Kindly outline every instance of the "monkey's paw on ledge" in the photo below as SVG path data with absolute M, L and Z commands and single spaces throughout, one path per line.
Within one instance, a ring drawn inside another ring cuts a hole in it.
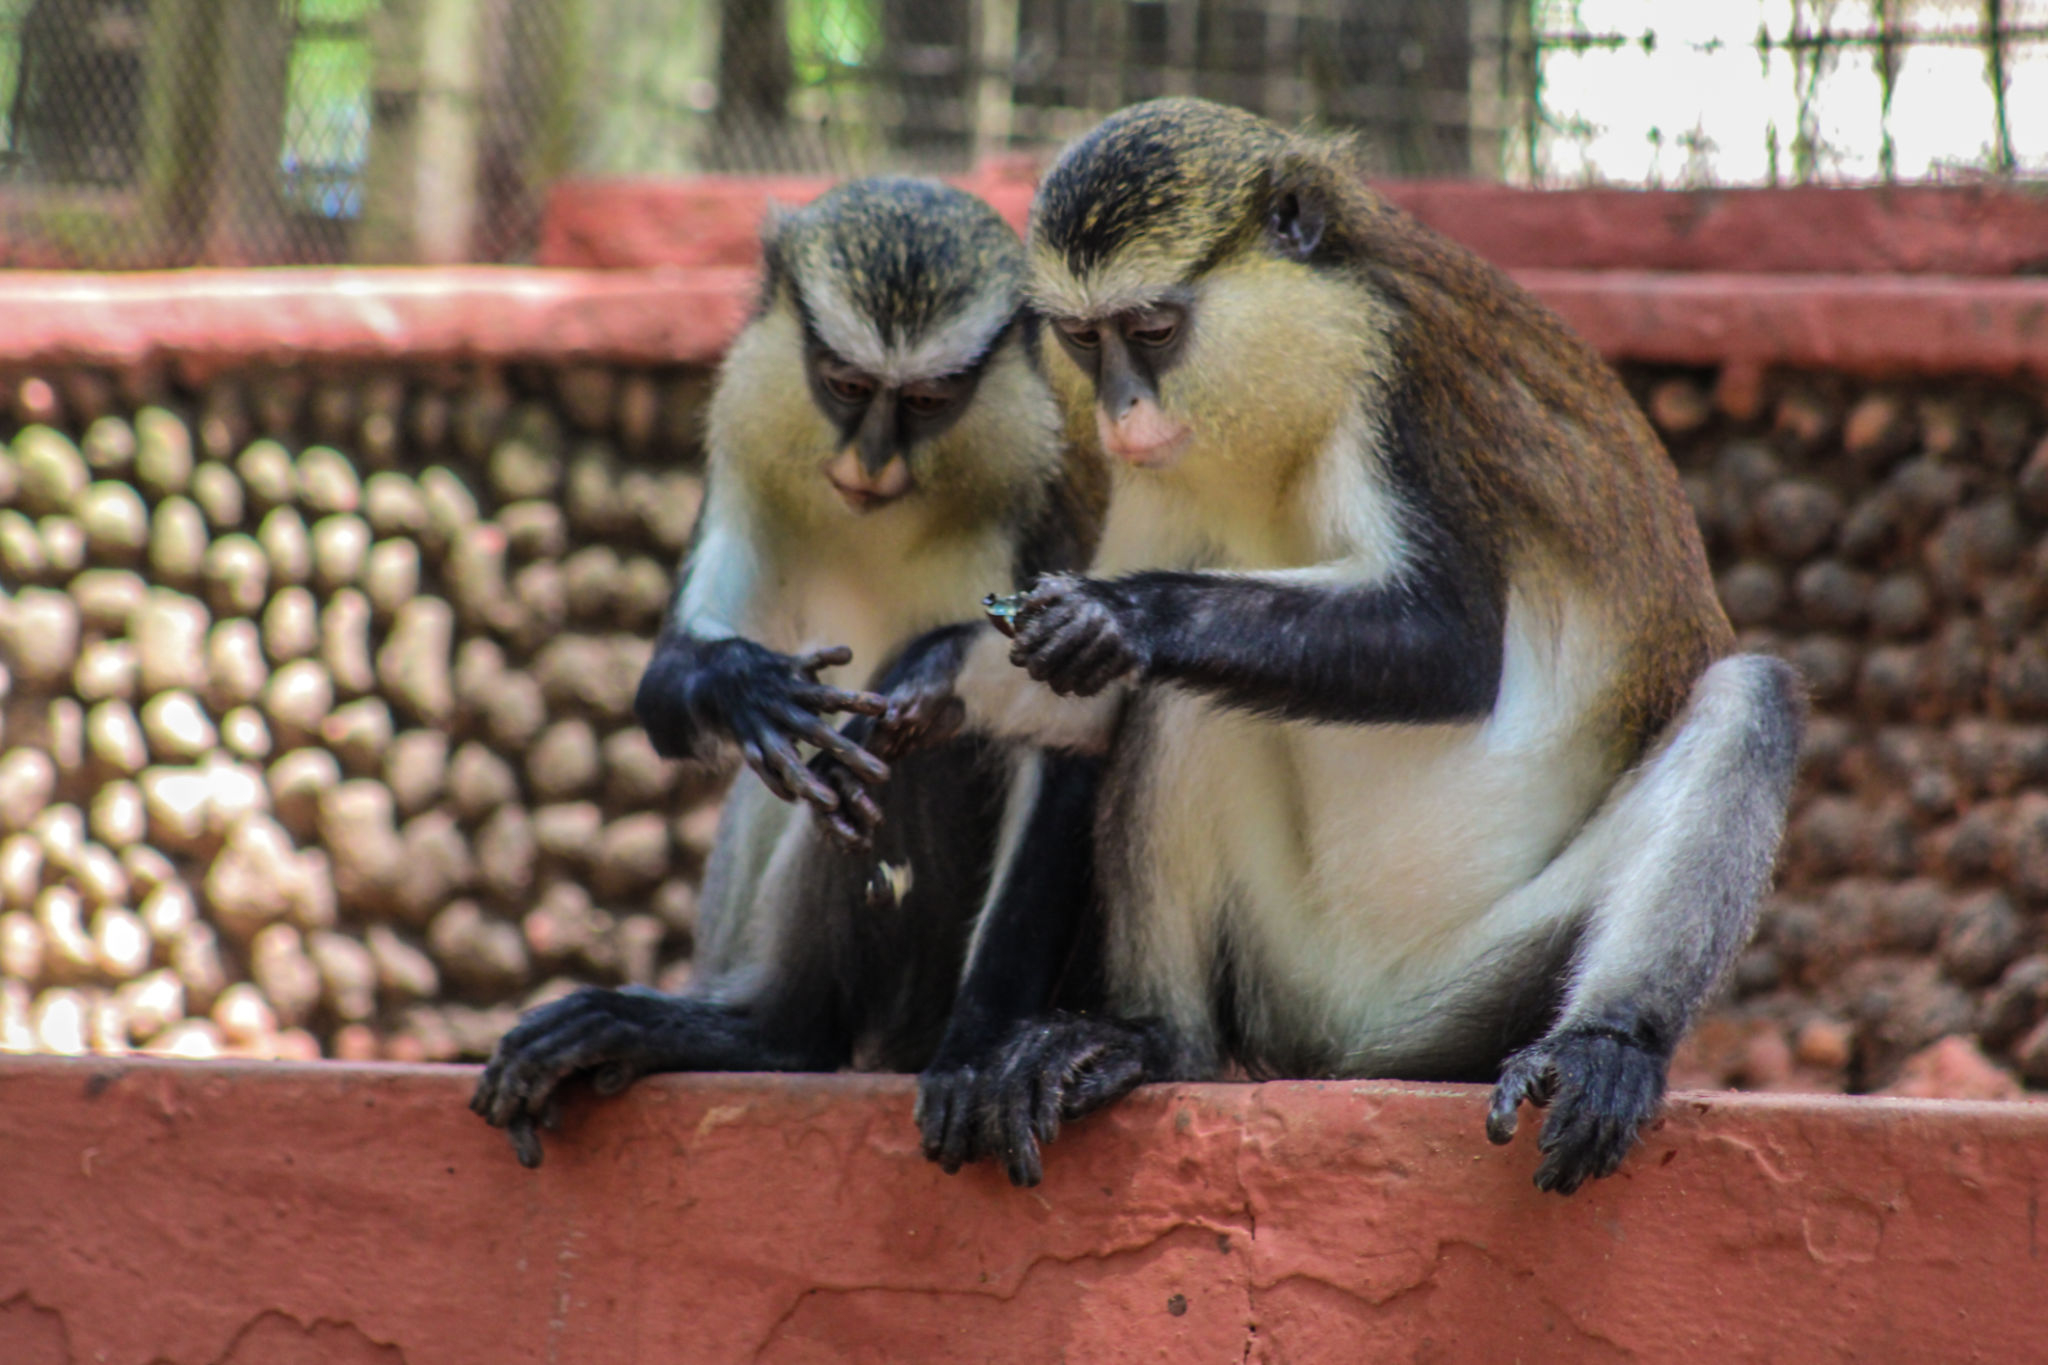
M 1030 1191 L 987 1163 L 950 1176 L 921 1156 L 911 1077 L 658 1075 L 601 1104 L 572 1099 L 543 1169 L 529 1172 L 466 1106 L 476 1068 L 0 1057 L 0 1361 L 30 1365 L 82 1360 L 197 1365 L 689 1360 L 1321 1360 L 1394 1359 L 2031 1360 L 2048 1329 L 2040 1207 L 2048 1105 L 1678 1092 L 1617 1172 L 1566 1200 L 1537 1192 L 1534 1115 L 1506 1148 L 1487 1143 L 1485 1087 L 1356 1082 L 1152 1086 L 1065 1131 Z

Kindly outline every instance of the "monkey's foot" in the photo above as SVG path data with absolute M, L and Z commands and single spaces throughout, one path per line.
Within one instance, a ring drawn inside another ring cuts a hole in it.
M 1613 1174 L 1634 1144 L 1642 1127 L 1659 1113 L 1665 1088 L 1668 1058 L 1615 1029 L 1568 1029 L 1512 1055 L 1505 1064 L 1493 1095 L 1487 1121 L 1488 1138 L 1497 1145 L 1510 1141 L 1516 1131 L 1518 1106 L 1524 1099 L 1550 1109 L 1537 1145 L 1545 1156 L 1533 1180 L 1539 1189 L 1570 1195 L 1588 1180 Z
M 1041 1146 L 1052 1141 L 1063 1125 L 1116 1101 L 1147 1078 L 1147 1041 L 1141 1029 L 1119 1021 L 1055 1013 L 1026 1023 L 979 1066 L 935 1066 L 921 1076 L 917 1116 L 926 1155 L 952 1173 L 965 1162 L 987 1157 L 1000 1159 L 1014 1186 L 1036 1186 L 1043 1176 Z
M 586 1074 L 599 1095 L 617 1094 L 642 1075 L 667 1068 L 659 1039 L 678 1002 L 651 992 L 587 988 L 532 1010 L 501 1039 L 476 1088 L 470 1107 L 494 1126 L 505 1128 L 520 1163 L 532 1169 L 542 1163 L 539 1130 L 557 1128 L 562 1084 L 573 1077 Z

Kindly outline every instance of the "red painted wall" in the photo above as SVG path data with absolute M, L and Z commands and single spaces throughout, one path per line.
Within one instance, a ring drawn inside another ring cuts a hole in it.
M 617 1101 L 574 1107 L 543 1168 L 529 1173 L 465 1106 L 472 1069 L 0 1059 L 0 1360 L 12 1365 L 457 1365 L 462 1362 L 987 1361 L 2020 1361 L 2041 1359 L 2048 1332 L 2048 1236 L 2039 1217 L 2048 1171 L 2048 1106 L 1683 1094 L 1621 1174 L 1568 1200 L 1533 1191 L 1533 1126 L 1508 1150 L 1487 1145 L 1475 1087 L 1288 1083 L 1155 1088 L 1060 1138 L 1041 1188 L 1019 1192 L 986 1168 L 948 1177 L 919 1157 L 903 1078 L 657 1078 Z

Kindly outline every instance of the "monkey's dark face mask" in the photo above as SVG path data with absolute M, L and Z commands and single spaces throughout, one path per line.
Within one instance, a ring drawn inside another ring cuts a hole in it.
M 1159 399 L 1159 377 L 1183 355 L 1190 322 L 1191 301 L 1177 297 L 1100 318 L 1056 318 L 1054 330 L 1066 352 L 1095 385 L 1098 436 L 1106 452 L 1141 468 L 1164 468 L 1174 463 L 1193 441 L 1193 428 L 1165 411 Z
M 843 360 L 821 344 L 807 347 L 806 370 L 814 400 L 839 433 L 841 448 L 824 468 L 825 475 L 851 510 L 864 513 L 902 498 L 916 488 L 918 458 L 923 448 L 956 422 L 970 404 L 980 369 L 889 383 Z

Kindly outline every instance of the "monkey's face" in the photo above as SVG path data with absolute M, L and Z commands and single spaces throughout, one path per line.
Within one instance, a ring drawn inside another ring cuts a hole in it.
M 1155 301 L 1099 314 L 1054 317 L 1052 330 L 1070 359 L 1094 385 L 1097 436 L 1105 452 L 1143 468 L 1167 468 L 1185 454 L 1195 432 L 1187 421 L 1168 412 L 1161 402 L 1161 379 L 1185 355 L 1192 298 L 1188 291 L 1178 289 Z
M 863 513 L 898 500 L 917 486 L 921 452 L 957 422 L 971 404 L 980 374 L 980 365 L 946 373 L 900 376 L 883 375 L 851 362 L 814 337 L 806 344 L 805 369 L 813 400 L 837 432 L 839 447 L 824 466 L 824 475 L 850 510 Z

